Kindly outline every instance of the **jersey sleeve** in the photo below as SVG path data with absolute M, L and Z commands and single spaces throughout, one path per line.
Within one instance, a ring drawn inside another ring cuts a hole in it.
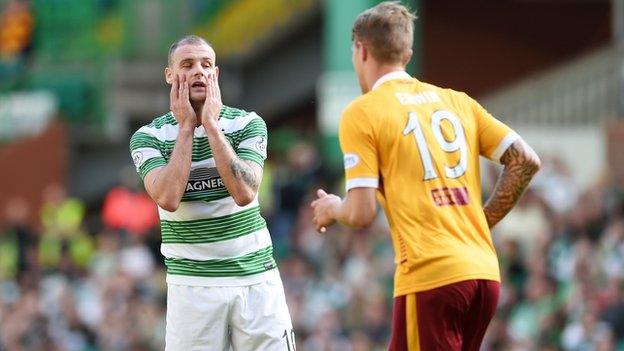
M 268 137 L 266 124 L 262 118 L 256 114 L 252 112 L 250 116 L 252 119 L 243 129 L 240 133 L 240 138 L 236 148 L 236 152 L 239 158 L 252 161 L 257 163 L 261 166 L 264 166 L 264 162 L 267 157 L 267 151 Z
M 339 127 L 339 137 L 341 149 L 343 153 L 346 179 L 346 190 L 361 187 L 377 188 L 379 185 L 379 169 L 378 158 L 375 135 L 370 121 L 362 109 L 351 104 L 343 113 Z
M 479 153 L 483 156 L 495 162 L 500 163 L 500 159 L 511 144 L 521 137 L 509 127 L 494 117 L 484 108 L 480 104 L 471 98 L 472 109 L 476 118 L 479 148 Z
M 140 129 L 130 138 L 130 152 L 137 172 L 143 181 L 146 174 L 150 171 L 158 167 L 166 166 L 166 161 L 162 154 L 160 146 L 161 146 L 161 142 L 156 137 L 141 129 Z

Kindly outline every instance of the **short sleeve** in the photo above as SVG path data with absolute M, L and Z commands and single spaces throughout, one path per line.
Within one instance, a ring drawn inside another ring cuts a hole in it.
M 267 157 L 267 150 L 268 140 L 266 124 L 262 118 L 255 113 L 251 113 L 252 120 L 246 125 L 240 133 L 239 141 L 236 150 L 238 157 L 244 160 L 249 160 L 257 163 L 262 167 Z
M 130 148 L 131 156 L 137 171 L 142 180 L 148 172 L 158 167 L 166 166 L 166 161 L 161 152 L 161 142 L 154 136 L 140 129 L 130 138 Z
M 343 113 L 339 127 L 339 137 L 341 149 L 343 153 L 346 179 L 346 189 L 347 191 L 353 188 L 364 187 L 377 188 L 379 184 L 379 169 L 377 153 L 377 143 L 371 123 L 362 109 L 351 104 Z
M 500 159 L 511 144 L 521 137 L 509 127 L 494 117 L 484 108 L 480 104 L 471 98 L 472 109 L 476 117 L 479 149 L 479 153 L 483 156 L 495 162 L 500 163 Z

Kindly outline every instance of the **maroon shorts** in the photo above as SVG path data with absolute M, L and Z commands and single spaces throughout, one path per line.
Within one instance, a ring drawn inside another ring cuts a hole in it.
M 494 315 L 499 297 L 500 285 L 497 281 L 481 280 L 468 280 L 444 286 L 429 290 L 396 297 L 394 301 L 393 313 L 392 332 L 389 351 L 415 351 L 419 350 L 428 351 L 442 350 L 447 351 L 478 351 L 489 323 Z

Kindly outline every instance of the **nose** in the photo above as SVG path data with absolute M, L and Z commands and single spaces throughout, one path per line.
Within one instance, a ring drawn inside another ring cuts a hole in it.
M 207 73 L 205 73 L 201 63 L 199 62 L 198 62 L 193 65 L 193 69 L 191 73 L 192 76 L 198 76 L 200 77 L 205 75 Z

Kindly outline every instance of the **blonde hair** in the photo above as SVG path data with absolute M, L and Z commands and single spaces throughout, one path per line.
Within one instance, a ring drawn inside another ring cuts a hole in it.
M 396 1 L 385 1 L 374 7 L 368 9 L 358 15 L 353 25 L 352 32 L 352 41 L 359 40 L 366 44 L 376 60 L 383 63 L 405 63 L 413 44 L 414 21 L 417 17 L 404 6 Z

